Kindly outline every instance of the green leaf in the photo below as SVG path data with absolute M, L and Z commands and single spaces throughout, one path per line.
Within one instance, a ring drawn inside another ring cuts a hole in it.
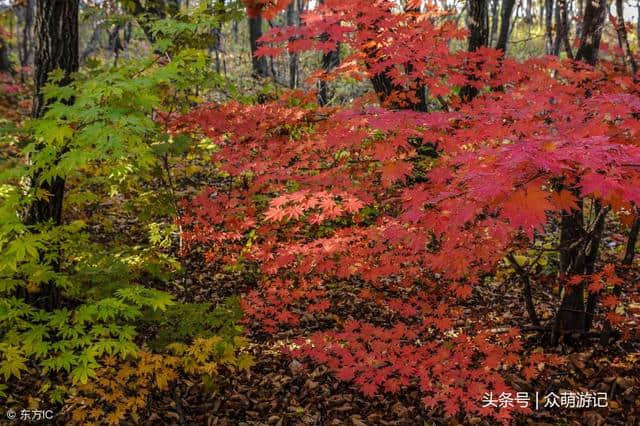
M 21 378 L 21 371 L 26 371 L 28 370 L 25 363 L 27 359 L 23 357 L 21 351 L 17 347 L 13 346 L 8 346 L 4 351 L 4 360 L 0 364 L 0 372 L 4 377 L 7 381 L 10 377 L 14 376 L 19 379 Z

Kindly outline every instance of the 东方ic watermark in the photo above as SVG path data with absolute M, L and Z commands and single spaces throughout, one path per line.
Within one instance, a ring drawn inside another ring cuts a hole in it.
M 49 420 L 53 419 L 54 415 L 53 410 L 41 410 L 19 409 L 21 410 L 8 409 L 5 414 L 7 419 L 11 420 L 30 421 L 40 421 Z

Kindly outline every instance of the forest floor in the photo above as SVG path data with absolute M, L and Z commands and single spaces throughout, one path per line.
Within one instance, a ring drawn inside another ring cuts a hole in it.
M 334 377 L 327 367 L 294 359 L 283 353 L 282 349 L 289 342 L 317 331 L 337 328 L 351 318 L 382 326 L 393 323 L 395 313 L 371 301 L 357 298 L 355 289 L 362 284 L 355 282 L 343 282 L 329 290 L 332 308 L 325 312 L 303 315 L 300 324 L 272 334 L 263 332 L 258 323 L 245 323 L 255 364 L 248 373 L 221 376 L 220 392 L 212 398 L 205 396 L 196 384 L 180 381 L 175 395 L 158 398 L 151 410 L 154 421 L 172 419 L 178 424 L 241 425 L 427 425 L 492 424 L 478 417 L 464 417 L 445 419 L 442 411 L 425 409 L 417 386 L 394 394 L 386 393 L 367 398 L 355 386 Z M 578 409 L 540 408 L 527 417 L 520 416 L 513 424 L 540 425 L 565 424 L 595 426 L 640 424 L 640 336 L 635 334 L 604 347 L 599 344 L 599 335 L 595 333 L 584 338 L 579 346 L 561 345 L 549 347 L 550 332 L 530 327 L 522 296 L 521 287 L 515 277 L 495 280 L 492 288 L 478 287 L 464 309 L 464 317 L 454 325 L 463 329 L 472 327 L 475 322 L 491 320 L 497 333 L 512 327 L 524 329 L 525 352 L 531 352 L 543 346 L 546 352 L 559 355 L 565 361 L 562 365 L 544 368 L 544 373 L 529 382 L 516 375 L 506 376 L 508 383 L 517 391 L 543 395 L 565 391 L 607 392 L 610 407 L 599 409 Z M 223 273 L 204 261 L 201 251 L 196 248 L 182 259 L 187 275 L 170 289 L 179 301 L 220 303 L 227 297 L 245 294 L 255 286 L 252 279 L 240 273 Z M 544 328 L 548 328 L 557 308 L 557 297 L 547 291 L 548 286 L 533 286 L 536 309 Z M 626 279 L 639 280 L 640 270 L 630 271 Z M 605 245 L 611 249 L 621 242 L 606 241 Z M 479 405 L 483 395 L 478 395 Z
M 181 386 L 179 399 L 158 402 L 158 416 L 161 407 L 172 407 L 178 423 L 218 425 L 294 425 L 355 425 L 489 424 L 479 418 L 471 417 L 445 420 L 440 413 L 425 410 L 417 387 L 394 394 L 382 394 L 371 398 L 363 396 L 356 388 L 335 378 L 326 367 L 303 363 L 284 355 L 280 349 L 288 341 L 321 329 L 335 327 L 342 319 L 353 317 L 375 323 L 384 323 L 388 314 L 375 305 L 361 301 L 356 305 L 350 293 L 343 288 L 333 294 L 336 310 L 306 317 L 299 326 L 274 334 L 267 334 L 248 326 L 248 336 L 253 343 L 251 350 L 256 362 L 249 373 L 227 377 L 219 395 L 207 401 L 197 387 Z M 604 348 L 598 344 L 598 336 L 591 336 L 578 348 L 561 345 L 554 350 L 567 360 L 566 364 L 553 369 L 529 383 L 513 375 L 508 380 L 517 391 L 544 394 L 566 390 L 607 392 L 610 402 L 609 408 L 564 410 L 556 408 L 535 410 L 531 416 L 518 418 L 518 424 L 552 425 L 557 424 L 588 425 L 638 425 L 640 411 L 640 340 L 636 339 Z M 490 307 L 496 322 L 496 330 L 526 324 L 527 320 L 517 285 L 505 285 L 502 289 L 483 295 L 477 295 L 469 302 L 466 323 L 470 325 L 476 319 L 486 317 Z M 197 277 L 184 292 L 182 297 L 197 300 L 215 301 L 244 290 L 248 287 L 243 278 L 208 274 L 200 259 L 187 259 L 188 268 L 204 268 L 190 276 Z M 527 350 L 534 350 L 548 338 L 537 330 L 525 334 Z M 495 315 L 495 306 L 503 307 L 501 314 Z M 482 396 L 478 394 L 478 405 Z

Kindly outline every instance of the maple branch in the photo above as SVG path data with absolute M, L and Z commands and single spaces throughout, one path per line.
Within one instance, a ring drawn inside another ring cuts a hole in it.
M 540 326 L 540 322 L 536 313 L 534 304 L 532 296 L 530 280 L 528 271 L 523 268 L 519 264 L 512 253 L 508 253 L 507 257 L 509 261 L 514 267 L 523 281 L 523 294 L 525 301 L 526 308 L 531 321 L 535 326 Z

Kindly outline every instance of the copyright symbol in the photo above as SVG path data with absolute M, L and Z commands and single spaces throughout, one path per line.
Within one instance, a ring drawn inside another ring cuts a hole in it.
M 7 418 L 10 420 L 14 420 L 16 417 L 16 413 L 13 409 L 9 409 L 6 413 Z

